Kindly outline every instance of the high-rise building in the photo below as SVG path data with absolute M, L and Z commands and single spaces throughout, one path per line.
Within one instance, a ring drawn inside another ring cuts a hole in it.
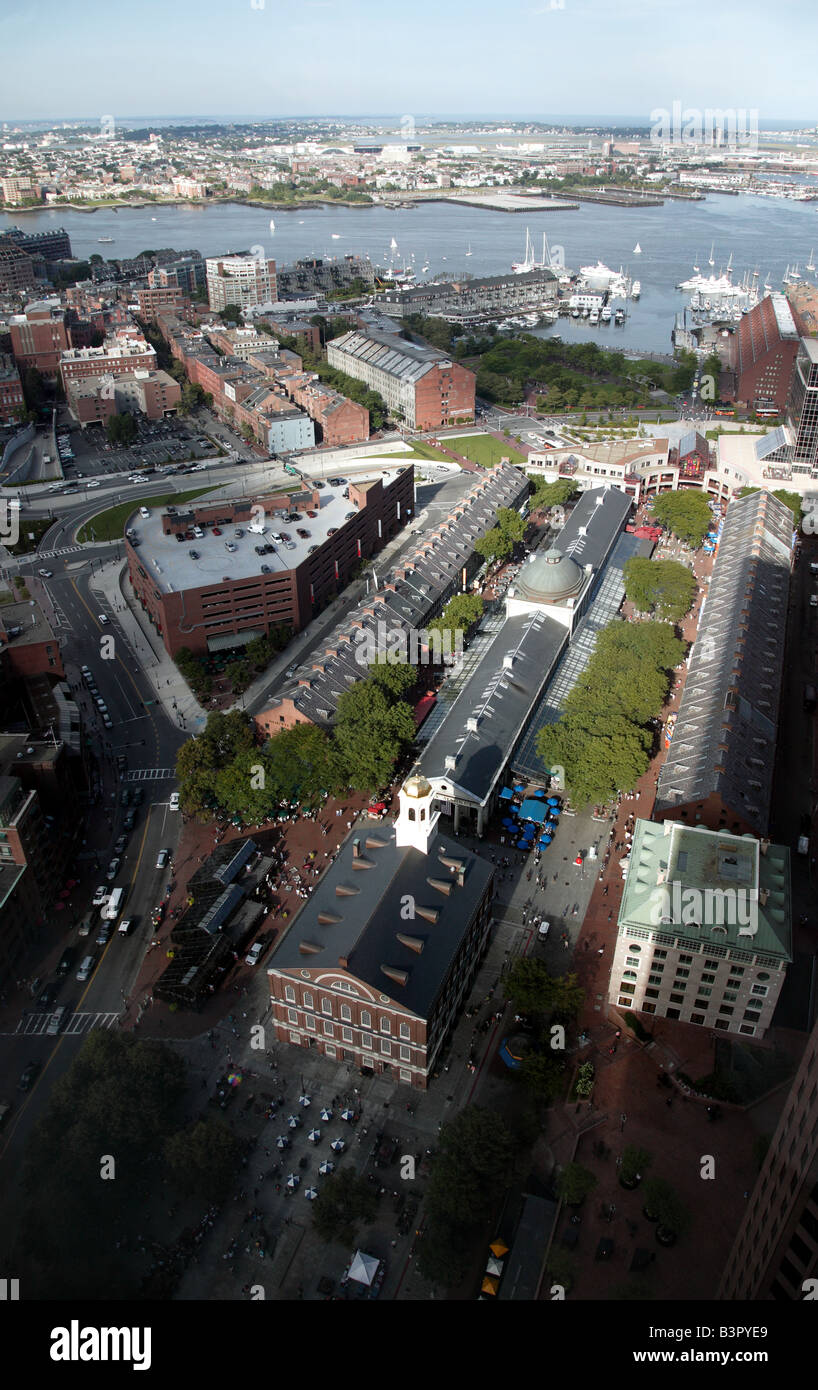
M 274 260 L 266 260 L 250 256 L 206 258 L 206 277 L 209 306 L 217 312 L 231 305 L 243 308 L 277 301 L 276 264 Z
M 745 1215 L 723 1273 L 718 1295 L 721 1300 L 751 1301 L 762 1300 L 803 1301 L 805 1279 L 818 1277 L 818 1024 L 812 1032 L 745 1211 Z
M 0 292 L 15 293 L 34 287 L 36 282 L 33 258 L 19 246 L 13 239 L 6 236 L 0 236 Z
M 788 405 L 788 416 L 794 435 L 792 454 L 792 468 L 794 473 L 806 473 L 818 467 L 818 339 L 804 338 L 801 342 L 796 356 Z

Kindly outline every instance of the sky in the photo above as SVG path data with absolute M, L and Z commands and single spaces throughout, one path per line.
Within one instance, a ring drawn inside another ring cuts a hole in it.
M 0 119 L 5 121 L 88 117 L 230 116 L 254 118 L 316 115 L 473 116 L 480 113 L 518 117 L 618 117 L 651 124 L 653 111 L 672 108 L 758 111 L 758 121 L 818 122 L 814 69 L 818 47 L 818 0 L 587 0 L 295 0 L 141 0 L 135 5 L 89 0 L 67 7 L 63 0 L 0 0 Z

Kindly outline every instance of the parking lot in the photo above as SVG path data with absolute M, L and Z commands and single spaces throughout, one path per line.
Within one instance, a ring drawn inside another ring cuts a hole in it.
M 62 410 L 57 433 L 68 436 L 74 457 L 63 458 L 63 470 L 67 479 L 124 473 L 143 467 L 154 467 L 218 457 L 220 452 L 192 422 L 174 417 L 155 422 L 138 420 L 138 436 L 132 445 L 124 447 L 109 444 L 104 429 L 99 426 L 88 426 L 84 430 L 72 421 L 67 411 Z

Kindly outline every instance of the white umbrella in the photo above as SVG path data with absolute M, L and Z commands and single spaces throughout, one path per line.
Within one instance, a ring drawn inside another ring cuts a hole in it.
M 300 1178 L 297 1174 L 291 1173 L 287 1180 L 287 1186 L 292 1189 L 295 1189 L 300 1183 Z
M 306 1199 L 311 1201 L 315 1199 L 318 1194 L 317 1190 L 313 1187 L 308 1187 L 305 1191 L 304 1195 Z
M 341 1139 L 337 1139 L 331 1143 L 331 1147 L 334 1151 L 338 1153 L 342 1152 L 345 1148 L 345 1142 Z
M 282 1135 L 278 1137 L 276 1141 L 277 1147 L 281 1150 L 285 1149 L 290 1146 L 290 1141 L 288 1137 Z
M 300 1125 L 300 1120 L 294 1115 L 290 1115 L 288 1118 L 288 1124 L 290 1129 L 294 1129 Z
M 313 1128 L 309 1133 L 308 1138 L 312 1143 L 316 1143 L 320 1141 L 321 1135 L 321 1130 Z
M 311 1100 L 310 1096 L 306 1094 L 302 1094 L 299 1099 L 299 1103 L 306 1108 L 311 1104 Z
M 349 1268 L 349 1278 L 368 1286 L 372 1284 L 379 1267 L 380 1260 L 358 1249 Z
M 320 1116 L 323 1122 L 330 1122 L 333 1117 L 333 1113 L 331 1109 L 324 1107 L 320 1112 Z
M 344 1121 L 351 1122 L 354 1118 L 354 1113 L 351 1109 L 347 1108 L 341 1112 L 341 1117 Z
M 319 1173 L 323 1175 L 331 1174 L 335 1169 L 335 1164 L 329 1160 L 324 1160 L 319 1166 Z

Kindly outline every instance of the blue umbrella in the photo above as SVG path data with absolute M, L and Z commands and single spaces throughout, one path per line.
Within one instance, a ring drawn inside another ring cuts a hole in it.
M 521 840 L 517 842 L 517 849 L 524 849 L 528 848 L 528 842 L 524 841 L 525 840 Z
M 535 790 L 533 794 L 536 799 L 545 799 L 545 792 L 542 788 L 537 790 Z
M 550 806 L 559 806 L 559 799 L 556 797 L 551 797 L 547 799 L 547 804 Z
M 515 785 L 513 789 L 515 793 L 521 793 L 525 791 L 525 784 L 519 784 Z
M 550 816 L 552 820 L 558 820 L 561 814 L 561 810 L 557 807 L 553 807 Z

